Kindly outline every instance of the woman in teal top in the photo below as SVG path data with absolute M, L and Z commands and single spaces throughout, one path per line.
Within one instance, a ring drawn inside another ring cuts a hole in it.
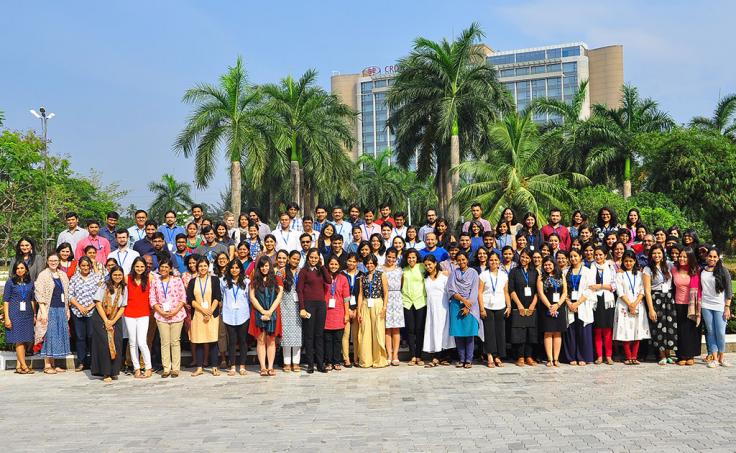
M 472 364 L 474 348 L 474 337 L 477 336 L 484 340 L 483 326 L 480 320 L 480 312 L 478 301 L 479 276 L 475 269 L 469 268 L 469 259 L 465 252 L 459 251 L 456 256 L 456 265 L 451 266 L 447 289 L 450 300 L 450 335 L 454 336 L 460 360 L 456 367 L 472 368 Z
M 413 248 L 405 252 L 402 264 L 403 269 L 402 292 L 404 316 L 411 359 L 408 366 L 425 366 L 421 356 L 422 353 L 427 310 L 426 305 L 426 294 L 424 284 L 424 265 L 420 263 L 419 253 Z

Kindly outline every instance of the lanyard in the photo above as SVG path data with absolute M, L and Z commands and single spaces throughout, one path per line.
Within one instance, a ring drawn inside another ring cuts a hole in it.
M 335 294 L 336 284 L 336 279 L 337 275 L 335 275 L 331 284 L 331 294 L 334 299 Z
M 288 247 L 290 234 L 291 234 L 291 230 L 287 233 L 285 239 L 284 236 L 283 230 L 281 230 L 281 235 L 280 235 L 283 241 L 284 241 L 285 247 Z
M 198 278 L 199 287 L 200 289 L 200 293 L 203 301 L 205 299 L 205 295 L 207 286 L 209 281 L 209 279 L 208 277 L 205 281 L 204 288 L 203 287 L 201 278 Z
M 373 295 L 373 291 L 372 291 L 374 279 L 375 279 L 375 270 L 374 273 L 370 280 L 369 285 L 368 297 L 371 298 Z
M 631 279 L 629 276 L 629 272 L 627 271 L 625 272 L 631 291 L 633 297 L 636 293 L 635 294 L 636 279 L 636 275 L 633 275 L 633 284 Z
M 338 226 L 336 223 L 335 225 L 337 233 L 343 236 L 344 239 L 345 237 L 342 232 L 343 232 L 345 224 L 345 221 Z M 337 229 L 338 228 L 340 229 Z
M 126 260 L 129 253 L 129 252 L 127 249 L 126 251 L 123 259 L 121 260 L 120 256 L 120 252 L 118 249 L 117 254 L 117 260 L 119 265 L 122 266 L 124 265 L 125 260 Z
M 555 293 L 559 293 L 559 290 L 560 286 L 554 278 L 550 278 L 549 280 L 551 283 L 554 289 L 554 291 Z
M 165 229 L 166 237 L 167 238 L 166 242 L 169 243 L 173 243 L 174 241 L 175 234 L 174 233 L 176 229 L 176 227 L 171 227 L 171 228 L 167 226 Z
M 98 250 L 102 250 L 102 246 L 101 245 L 100 240 L 98 237 L 96 240 L 97 244 L 95 248 Z M 88 238 L 90 246 L 91 245 L 93 245 L 93 239 L 89 238 Z
M 495 281 L 495 283 L 493 279 L 493 275 L 490 271 L 489 274 L 490 278 L 489 279 L 491 283 L 492 289 L 493 294 L 495 295 L 496 291 L 496 287 L 498 280 L 498 273 Z
M 355 276 L 350 276 L 350 274 L 346 273 L 346 275 L 348 278 L 350 290 L 351 295 L 353 293 L 355 278 Z
M 522 267 L 521 271 L 525 281 L 526 287 L 529 287 L 528 271 L 525 271 Z
M 574 290 L 577 291 L 579 287 L 580 279 L 582 271 L 582 265 L 581 268 L 577 275 L 574 273 L 574 269 L 571 269 L 571 280 L 573 287 Z
M 604 270 L 600 269 L 599 270 L 596 266 L 596 272 L 599 280 L 600 278 L 601 282 L 600 284 L 603 284 L 603 280 Z
M 291 223 L 292 227 L 292 228 L 296 229 L 297 225 L 297 220 L 298 219 L 294 218 Z
M 31 286 L 25 283 L 21 283 L 17 285 L 16 285 L 21 296 L 21 301 L 26 301 L 26 299 L 30 292 Z
M 231 288 L 231 293 L 233 297 L 233 303 L 237 303 L 237 297 L 240 289 L 237 283 L 233 283 L 233 288 Z
M 138 236 L 138 240 L 142 240 L 145 234 L 145 229 L 141 230 L 141 229 L 136 227 L 136 235 Z
M 499 248 L 503 249 L 504 247 L 508 245 L 508 236 L 506 235 L 502 235 L 502 237 L 499 237 L 498 240 L 499 244 Z
M 163 281 L 161 281 L 161 285 L 164 296 L 164 303 L 167 299 L 167 297 L 168 291 L 169 283 L 168 281 L 165 285 Z

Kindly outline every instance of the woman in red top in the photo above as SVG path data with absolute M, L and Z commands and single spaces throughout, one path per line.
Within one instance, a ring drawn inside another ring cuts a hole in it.
M 700 318 L 700 281 L 698 264 L 694 252 L 689 247 L 680 252 L 676 266 L 672 268 L 671 272 L 673 279 L 676 316 L 677 349 L 678 365 L 685 365 L 690 366 L 694 365 L 694 357 L 700 355 L 701 349 L 701 336 L 699 328 Z
M 124 321 L 128 332 L 130 356 L 134 366 L 136 378 L 149 378 L 152 374 L 151 354 L 147 344 L 147 336 L 150 313 L 150 277 L 145 260 L 141 257 L 136 257 L 132 264 L 127 286 L 128 290 L 128 302 L 124 312 Z M 141 375 L 139 352 L 143 357 L 145 368 L 145 374 Z
M 342 339 L 345 327 L 349 320 L 350 287 L 346 276 L 340 272 L 340 261 L 334 254 L 328 258 L 327 265 L 332 280 L 331 284 L 325 284 L 325 301 L 327 305 L 324 336 L 325 362 L 328 371 L 333 369 L 337 371 L 341 370 L 342 354 Z
M 327 372 L 324 363 L 324 333 L 327 305 L 324 298 L 324 285 L 332 284 L 332 278 L 326 268 L 320 265 L 320 255 L 317 248 L 311 248 L 307 253 L 305 265 L 298 274 L 297 292 L 300 306 L 300 316 L 305 320 L 303 330 L 304 342 L 308 367 L 307 373 L 314 373 L 315 353 L 318 372 Z

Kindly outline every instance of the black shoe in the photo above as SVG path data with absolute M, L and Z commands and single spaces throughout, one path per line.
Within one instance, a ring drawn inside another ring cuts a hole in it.
M 328 371 L 324 365 L 318 365 L 318 367 L 317 368 L 320 373 L 327 373 Z
M 313 374 L 314 372 L 314 367 L 313 365 L 309 365 L 307 369 L 307 373 L 309 374 Z

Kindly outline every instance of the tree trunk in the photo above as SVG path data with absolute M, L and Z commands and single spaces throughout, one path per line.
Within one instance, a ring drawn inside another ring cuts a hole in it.
M 450 180 L 448 185 L 447 200 L 450 222 L 452 226 L 459 220 L 459 213 L 458 204 L 452 200 L 452 199 L 457 192 L 459 184 L 459 172 L 451 172 L 449 175 Z M 458 166 L 460 162 L 460 147 L 459 136 L 455 129 L 451 138 L 450 159 L 450 170 Z
M 302 177 L 298 162 L 293 160 L 290 163 L 290 170 L 292 193 L 292 201 L 299 205 L 303 210 L 302 189 Z
M 631 195 L 631 158 L 627 157 L 625 161 L 624 175 L 623 188 L 623 195 L 624 199 L 628 199 Z
M 238 219 L 241 211 L 241 169 L 239 161 L 231 161 L 231 205 L 230 209 L 236 219 Z
M 446 215 L 445 192 L 445 181 L 446 175 L 444 166 L 440 166 L 438 169 L 435 181 L 435 186 L 438 198 L 439 204 L 440 205 L 435 208 L 439 209 L 440 215 L 442 218 Z

